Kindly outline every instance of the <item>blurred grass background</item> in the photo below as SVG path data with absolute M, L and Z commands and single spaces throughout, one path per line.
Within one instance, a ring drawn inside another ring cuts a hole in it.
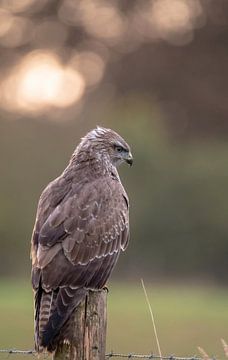
M 113 275 L 110 287 L 108 317 L 108 350 L 150 352 L 156 349 L 150 318 L 139 279 L 144 278 L 154 310 L 162 351 L 167 354 L 194 355 L 199 344 L 210 354 L 222 356 L 220 337 L 227 339 L 228 224 L 227 220 L 228 206 L 228 120 L 228 82 L 227 49 L 228 27 L 228 0 L 223 0 L 108 0 L 0 0 L 0 244 L 0 347 L 33 348 L 32 294 L 29 280 L 30 268 L 30 241 L 38 199 L 43 188 L 63 171 L 75 147 L 85 133 L 97 125 L 110 127 L 119 132 L 131 145 L 134 158 L 134 166 L 130 169 L 123 166 L 119 171 L 130 198 L 131 241 L 128 250 L 120 259 Z
M 209 353 L 219 358 L 224 357 L 220 339 L 226 336 L 228 316 L 227 309 L 228 291 L 220 288 L 184 285 L 154 284 L 146 283 L 147 290 L 153 310 L 162 353 L 188 356 L 198 354 L 197 346 L 201 346 Z M 124 283 L 111 282 L 109 287 L 108 302 L 107 352 L 111 351 L 127 353 L 141 353 L 146 354 L 152 352 L 157 354 L 157 347 L 148 308 L 140 281 Z M 29 349 L 33 348 L 33 328 L 32 291 L 27 281 L 1 280 L 0 293 L 1 323 L 0 332 L 1 348 L 10 348 Z M 7 354 L 0 354 L 0 358 L 8 358 Z M 10 355 L 14 358 L 24 358 L 20 355 Z

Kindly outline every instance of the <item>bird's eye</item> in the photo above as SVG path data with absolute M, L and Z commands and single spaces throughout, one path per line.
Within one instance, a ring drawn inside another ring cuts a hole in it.
M 120 145 L 115 144 L 114 147 L 115 151 L 116 151 L 120 153 L 124 151 L 124 148 Z
M 124 149 L 120 146 L 116 146 L 117 153 L 118 152 L 122 152 L 123 150 Z

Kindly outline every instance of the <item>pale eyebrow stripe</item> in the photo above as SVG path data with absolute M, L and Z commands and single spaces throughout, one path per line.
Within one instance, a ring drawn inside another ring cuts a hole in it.
M 117 141 L 114 143 L 114 146 L 120 146 L 120 147 L 124 149 L 122 150 L 128 151 L 128 150 L 121 142 Z

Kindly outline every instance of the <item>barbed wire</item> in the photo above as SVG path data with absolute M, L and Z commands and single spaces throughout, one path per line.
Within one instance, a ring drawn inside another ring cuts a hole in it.
M 34 350 L 25 350 L 9 349 L 0 349 L 0 353 L 16 354 L 29 355 L 35 355 L 36 353 L 36 351 Z
M 171 360 L 203 360 L 202 358 L 196 357 L 195 356 L 189 357 L 181 357 L 172 355 L 166 356 L 155 355 L 151 353 L 152 354 L 135 354 L 133 353 L 125 354 L 110 352 L 112 353 L 107 353 L 106 356 L 108 358 L 116 357 L 117 358 L 126 358 L 130 359 L 133 358 L 152 359 Z M 213 358 L 209 360 L 217 360 Z
M 141 359 L 171 360 L 205 360 L 202 358 L 194 356 L 188 357 L 182 357 L 173 355 L 165 356 L 156 355 L 152 353 L 150 354 L 143 354 L 127 353 L 129 354 L 117 353 L 116 353 L 112 351 L 105 355 L 107 359 L 114 358 Z M 38 353 L 34 350 L 28 350 L 8 349 L 0 349 L 0 354 L 2 353 L 11 354 L 16 355 L 14 354 L 25 355 L 35 355 Z M 217 360 L 214 358 L 212 358 L 208 360 Z

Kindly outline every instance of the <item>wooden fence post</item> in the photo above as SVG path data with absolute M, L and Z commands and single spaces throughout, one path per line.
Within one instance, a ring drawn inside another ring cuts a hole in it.
M 107 299 L 107 290 L 99 290 L 97 291 L 89 291 L 85 301 L 80 304 L 75 310 L 72 315 L 71 325 L 72 327 L 72 339 L 70 343 L 59 345 L 53 357 L 54 360 L 105 360 L 106 331 L 107 317 L 106 301 Z

